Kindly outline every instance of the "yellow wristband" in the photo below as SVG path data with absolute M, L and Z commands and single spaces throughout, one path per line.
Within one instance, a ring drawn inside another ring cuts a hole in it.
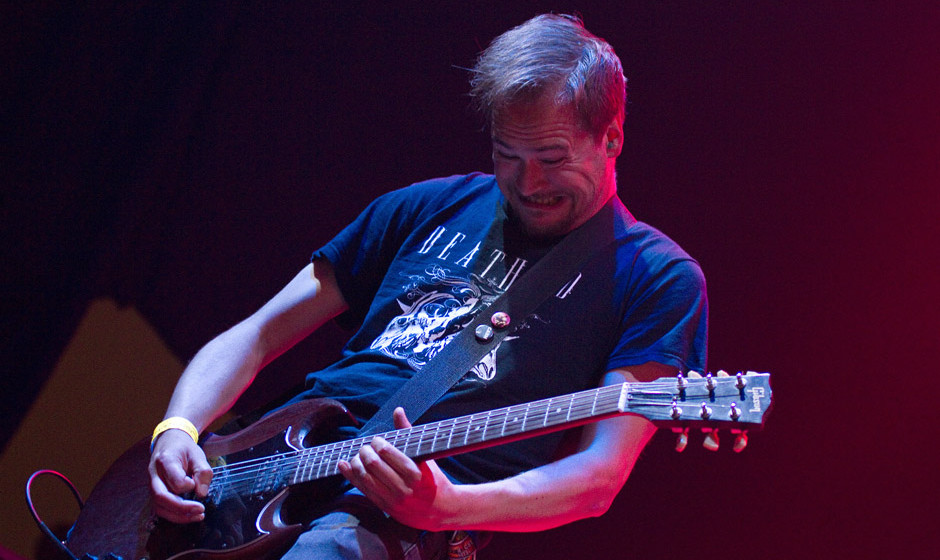
M 182 417 L 170 417 L 159 423 L 154 430 L 151 441 L 151 452 L 157 438 L 164 432 L 171 429 L 179 429 L 185 432 L 192 438 L 194 442 L 198 443 L 198 431 L 192 422 Z

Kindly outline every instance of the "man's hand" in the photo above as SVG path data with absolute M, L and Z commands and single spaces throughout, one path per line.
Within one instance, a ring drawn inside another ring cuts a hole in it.
M 455 487 L 432 460 L 416 463 L 382 438 L 376 436 L 369 445 L 364 446 L 350 462 L 340 461 L 338 466 L 341 473 L 379 507 L 401 523 L 420 529 L 436 531 L 449 528 L 444 525 L 447 517 L 445 504 L 452 503 Z M 394 412 L 394 424 L 397 429 L 412 427 L 403 409 L 398 407 Z
M 151 478 L 151 492 L 155 511 L 159 516 L 176 523 L 186 523 L 200 521 L 204 518 L 204 507 L 201 503 L 181 498 L 184 494 L 193 493 L 198 497 L 206 497 L 212 476 L 212 471 L 201 448 L 184 431 L 172 429 L 161 434 L 156 441 L 149 465 L 149 471 Z

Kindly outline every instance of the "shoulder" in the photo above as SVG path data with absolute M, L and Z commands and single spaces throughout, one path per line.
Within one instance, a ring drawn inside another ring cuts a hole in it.
M 686 252 L 680 245 L 658 229 L 643 222 L 636 222 L 619 236 L 617 246 L 618 256 L 622 258 L 628 258 L 633 266 L 639 266 L 652 271 L 664 270 L 676 267 L 680 269 L 701 274 L 701 269 L 697 261 Z

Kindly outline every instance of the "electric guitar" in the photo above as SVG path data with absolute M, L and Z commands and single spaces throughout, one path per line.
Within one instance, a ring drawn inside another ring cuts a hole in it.
M 307 443 L 318 433 L 351 419 L 348 412 L 338 403 L 327 398 L 300 402 L 278 410 L 230 436 L 208 435 L 201 444 L 213 468 L 204 521 L 180 526 L 157 518 L 151 511 L 148 474 L 149 442 L 141 441 L 118 459 L 90 495 L 65 543 L 77 556 L 114 554 L 126 560 L 258 559 L 278 555 L 288 548 L 303 530 L 301 511 L 324 492 L 315 481 L 339 481 L 338 461 L 351 459 L 373 436 L 307 447 Z M 709 431 L 728 426 L 737 436 L 736 451 L 749 430 L 761 427 L 773 401 L 768 374 L 751 372 L 729 376 L 720 371 L 719 376 L 662 378 L 652 382 L 618 384 L 378 434 L 415 461 L 444 457 L 555 431 L 623 414 L 639 415 L 679 433 L 681 439 L 695 424 Z

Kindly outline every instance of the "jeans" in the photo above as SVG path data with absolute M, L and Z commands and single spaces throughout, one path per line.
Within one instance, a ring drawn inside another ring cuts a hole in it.
M 399 560 L 447 560 L 449 532 L 432 532 L 415 529 L 399 523 L 383 512 L 355 489 L 341 496 L 331 504 L 330 511 L 310 523 L 305 531 L 283 557 L 284 560 L 380 559 Z

